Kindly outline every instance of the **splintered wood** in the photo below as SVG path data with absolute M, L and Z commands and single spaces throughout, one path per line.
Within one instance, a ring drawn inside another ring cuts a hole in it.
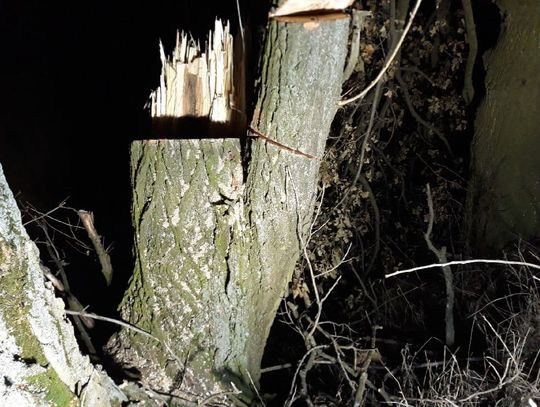
M 151 117 L 194 117 L 207 118 L 212 122 L 224 123 L 231 121 L 232 111 L 242 107 L 237 105 L 239 98 L 234 95 L 240 93 L 234 88 L 233 53 L 233 40 L 228 23 L 224 24 L 216 19 L 214 31 L 210 33 L 204 49 L 184 32 L 177 33 L 177 39 L 175 48 L 171 56 L 167 57 L 162 44 L 160 42 L 160 52 L 162 67 L 159 87 L 151 93 Z

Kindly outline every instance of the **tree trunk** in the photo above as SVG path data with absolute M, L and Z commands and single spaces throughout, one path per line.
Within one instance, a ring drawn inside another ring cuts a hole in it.
M 482 251 L 501 248 L 506 244 L 520 236 L 526 238 L 540 235 L 540 146 L 540 49 L 538 45 L 538 30 L 540 26 L 540 2 L 533 0 L 516 1 L 510 0 L 498 0 L 504 20 L 497 46 L 485 56 L 486 76 L 486 96 L 477 114 L 472 152 L 474 157 L 469 199 L 469 224 L 471 228 L 470 239 L 472 247 L 477 247 Z
M 22 224 L 21 215 L 0 166 L 0 390 L 0 405 L 5 406 L 70 406 L 74 405 L 89 406 L 118 406 L 127 399 L 107 375 L 91 364 L 88 357 L 80 354 L 72 326 L 66 319 L 63 301 L 55 297 L 51 283 L 45 283 L 37 247 L 29 238 Z
M 164 140 L 135 141 L 132 145 L 133 222 L 135 229 L 135 271 L 121 307 L 123 318 L 159 337 L 161 347 L 130 330 L 124 330 L 111 342 L 111 348 L 119 360 L 140 368 L 144 381 L 161 390 L 178 394 L 204 394 L 231 389 L 231 381 L 242 391 L 246 401 L 252 397 L 250 389 L 258 385 L 261 361 L 269 331 L 307 235 L 312 216 L 317 186 L 319 163 L 336 109 L 339 97 L 348 36 L 348 17 L 336 20 L 304 24 L 270 22 L 264 49 L 258 99 L 252 126 L 274 142 L 261 137 L 246 142 L 250 154 L 249 158 L 239 138 Z

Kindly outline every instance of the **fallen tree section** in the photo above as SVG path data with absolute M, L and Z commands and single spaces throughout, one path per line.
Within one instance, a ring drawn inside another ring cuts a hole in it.
M 55 297 L 51 284 L 45 281 L 40 265 L 38 249 L 28 236 L 22 224 L 20 212 L 0 166 L 0 377 L 0 401 L 7 406 L 70 406 L 77 403 L 83 406 L 120 406 L 126 399 L 124 395 L 101 369 L 92 365 L 88 357 L 80 353 L 71 323 L 65 317 L 63 300 Z

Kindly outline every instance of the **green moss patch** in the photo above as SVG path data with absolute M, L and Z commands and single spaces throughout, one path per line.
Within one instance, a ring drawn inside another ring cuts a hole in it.
M 29 384 L 34 386 L 39 390 L 46 392 L 46 400 L 59 407 L 70 406 L 76 405 L 76 397 L 62 381 L 54 370 L 49 368 L 46 372 L 28 378 L 27 380 Z

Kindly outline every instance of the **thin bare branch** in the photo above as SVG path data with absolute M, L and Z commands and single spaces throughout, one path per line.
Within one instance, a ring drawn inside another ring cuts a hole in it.
M 93 245 L 97 255 L 102 268 L 102 274 L 104 275 L 106 282 L 108 286 L 111 284 L 113 275 L 113 270 L 111 261 L 110 257 L 102 243 L 101 238 L 97 232 L 94 225 L 94 220 L 93 213 L 79 209 L 78 214 Z
M 374 80 L 359 94 L 351 98 L 343 100 L 337 103 L 340 107 L 350 103 L 360 99 L 364 98 L 371 89 L 377 85 L 393 62 L 399 51 L 407 34 L 411 27 L 412 23 L 421 4 L 422 0 L 417 0 L 417 1 L 410 15 L 409 20 L 398 42 L 392 51 L 389 57 L 381 70 Z
M 387 278 L 394 277 L 398 275 L 407 274 L 412 272 L 441 267 L 457 265 L 477 264 L 481 263 L 488 264 L 511 265 L 530 267 L 535 269 L 540 270 L 540 265 L 527 262 L 517 261 L 502 260 L 492 259 L 473 259 L 469 260 L 461 260 L 451 261 L 444 263 L 437 263 L 421 266 L 416 267 L 408 269 L 400 270 L 388 274 L 384 277 Z M 537 279 L 539 278 L 533 277 Z
M 450 347 L 454 345 L 455 335 L 454 322 L 454 318 L 453 314 L 454 310 L 454 301 L 455 295 L 453 285 L 453 275 L 450 266 L 442 266 L 445 283 L 446 291 L 445 322 L 445 344 Z M 435 255 L 441 264 L 447 263 L 446 247 L 444 245 L 441 249 L 437 249 L 431 241 L 431 235 L 435 217 L 430 185 L 427 183 L 426 191 L 429 213 L 428 227 L 424 236 L 427 246 Z
M 64 208 L 66 203 L 67 199 L 63 201 L 58 205 L 56 207 L 45 213 L 41 213 L 38 217 L 32 219 L 22 224 L 25 226 L 25 227 L 30 224 L 34 222 L 38 221 L 46 217 L 48 217 L 53 213 L 58 210 Z M 29 205 L 27 205 L 30 209 L 34 210 L 36 213 L 40 213 L 37 210 Z

